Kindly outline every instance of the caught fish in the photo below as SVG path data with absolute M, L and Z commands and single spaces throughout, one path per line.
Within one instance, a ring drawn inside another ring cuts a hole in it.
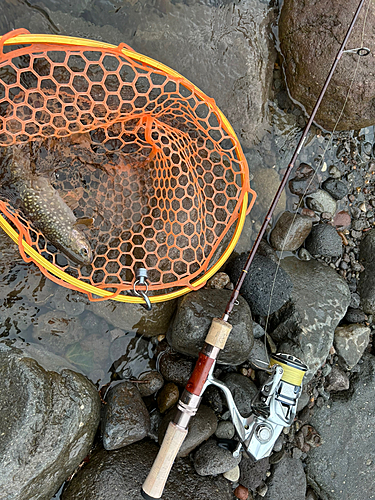
M 5 159 L 6 173 L 5 177 L 6 183 L 11 189 L 10 198 L 16 198 L 16 204 L 23 212 L 26 218 L 30 220 L 39 231 L 57 248 L 73 261 L 78 264 L 87 265 L 92 262 L 93 256 L 89 242 L 83 232 L 77 228 L 77 220 L 72 211 L 53 187 L 46 177 L 38 176 L 33 173 L 30 162 L 30 158 L 22 147 L 14 147 Z M 4 184 L 2 190 L 4 191 Z

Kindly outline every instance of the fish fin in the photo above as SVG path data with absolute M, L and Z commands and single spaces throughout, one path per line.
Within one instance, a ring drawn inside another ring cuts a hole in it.
M 80 226 L 84 226 L 88 228 L 90 228 L 93 226 L 94 220 L 93 218 L 85 217 L 80 217 L 82 218 L 78 218 L 74 224 L 75 227 Z
M 84 192 L 84 188 L 82 187 L 78 187 L 77 189 L 71 190 L 65 193 L 60 193 L 60 195 L 64 202 L 72 211 L 79 207 L 79 201 L 82 197 Z

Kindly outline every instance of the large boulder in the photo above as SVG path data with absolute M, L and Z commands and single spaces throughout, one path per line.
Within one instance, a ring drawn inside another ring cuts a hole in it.
M 281 260 L 281 266 L 289 275 L 293 283 L 293 290 L 290 301 L 279 311 L 278 316 L 279 326 L 270 334 L 279 344 L 279 351 L 295 355 L 309 367 L 305 377 L 305 381 L 309 380 L 322 365 L 326 359 L 333 342 L 335 328 L 344 316 L 350 302 L 350 292 L 347 283 L 333 269 L 314 260 L 306 261 L 301 261 L 294 257 L 289 257 Z
M 311 112 L 325 81 L 335 57 L 344 38 L 348 27 L 358 6 L 358 0 L 346 0 L 344 9 L 342 0 L 335 0 L 328 2 L 284 0 L 279 23 L 279 34 L 281 51 L 284 57 L 284 66 L 288 86 L 291 96 L 302 104 L 308 113 Z M 337 128 L 339 130 L 358 129 L 375 124 L 375 110 L 374 106 L 375 82 L 371 76 L 373 72 L 373 55 L 362 57 L 357 68 L 358 55 L 353 54 L 344 54 L 338 64 L 326 94 L 316 116 L 317 123 L 330 131 L 335 126 L 340 110 L 346 105 Z M 353 30 L 346 48 L 373 47 L 375 40 L 375 2 L 370 2 L 363 9 Z M 346 96 L 356 70 L 356 83 L 351 89 L 350 98 L 346 103 Z M 363 42 L 362 33 L 365 13 L 367 10 Z
M 312 448 L 308 455 L 306 470 L 308 482 L 319 492 L 319 497 L 325 500 L 342 500 L 369 499 L 374 497 L 375 481 L 373 452 L 375 445 L 375 402 L 373 396 L 373 390 L 375 382 L 375 357 L 365 353 L 360 371 L 351 378 L 351 387 L 348 391 L 332 395 L 330 400 L 320 408 L 315 408 L 315 412 L 310 422 L 321 436 L 323 444 L 316 448 Z
M 360 245 L 360 260 L 364 267 L 364 270 L 361 274 L 358 289 L 359 294 L 361 298 L 361 304 L 365 313 L 371 314 L 375 314 L 375 236 L 375 230 L 373 229 L 366 234 L 363 238 Z
M 170 345 L 178 352 L 197 357 L 202 347 L 213 318 L 221 316 L 232 293 L 228 290 L 204 289 L 187 295 L 180 300 L 174 322 L 167 334 L 167 339 Z M 234 306 L 230 322 L 233 327 L 225 346 L 219 357 L 218 362 L 224 364 L 237 365 L 243 363 L 248 357 L 252 348 L 254 340 L 252 332 L 252 320 L 250 308 L 243 298 L 239 297 L 238 304 Z
M 99 423 L 100 399 L 94 386 L 84 376 L 63 368 L 60 373 L 44 369 L 34 360 L 25 355 L 19 350 L 0 344 L 0 374 L 2 382 L 2 390 L 0 394 L 0 483 L 1 497 L 8 500 L 50 500 L 62 484 L 74 471 L 89 452 Z M 49 357 L 46 351 L 43 356 L 45 360 Z
M 149 441 L 142 441 L 118 450 L 110 452 L 103 450 L 98 451 L 91 459 L 88 465 L 75 476 L 62 496 L 62 500 L 92 500 L 96 499 L 117 500 L 142 500 L 141 487 L 149 472 L 158 451 L 157 445 Z M 198 476 L 194 470 L 189 458 L 183 458 L 176 461 L 173 466 L 163 494 L 163 500 L 198 500 L 214 498 L 218 500 L 232 500 L 232 490 L 229 482 L 222 477 L 206 477 Z

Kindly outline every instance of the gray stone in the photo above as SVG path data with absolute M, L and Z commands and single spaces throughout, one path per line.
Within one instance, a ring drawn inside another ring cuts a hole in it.
M 154 394 L 162 388 L 164 384 L 164 380 L 161 374 L 155 370 L 151 370 L 153 371 L 148 371 L 141 374 L 137 379 L 141 382 L 137 386 L 140 393 L 142 397 L 146 397 Z
M 284 212 L 279 218 L 270 235 L 270 242 L 275 249 L 281 251 L 295 251 L 302 245 L 310 232 L 312 227 L 312 221 L 311 217 L 302 216 L 298 213 L 294 214 L 290 212 Z
M 268 489 L 266 494 L 264 497 L 265 500 L 305 500 L 306 485 L 306 478 L 301 460 L 300 460 L 286 456 L 274 466 L 273 473 L 268 483 Z
M 0 348 L 0 373 L 3 389 L 0 396 L 0 489 L 2 498 L 10 500 L 50 499 L 66 479 L 78 466 L 91 448 L 99 421 L 100 401 L 96 388 L 83 376 L 63 368 L 60 373 L 45 370 L 36 361 L 27 357 L 18 349 L 8 348 L 3 344 Z M 44 358 L 48 359 L 48 353 L 44 352 Z
M 262 338 L 265 334 L 265 332 L 263 328 L 257 323 L 253 322 L 253 331 L 254 339 L 258 339 Z
M 284 341 L 279 347 L 279 351 L 294 355 L 303 361 L 309 368 L 304 380 L 307 382 L 326 360 L 333 342 L 334 330 L 344 315 L 350 301 L 350 293 L 347 283 L 332 269 L 314 260 L 308 261 L 300 261 L 292 256 L 281 260 L 281 266 L 289 275 L 293 283 L 293 290 L 291 300 L 279 314 L 279 326 L 270 334 L 278 342 Z
M 242 416 L 246 417 L 250 415 L 252 411 L 251 408 L 251 403 L 258 391 L 257 387 L 251 379 L 245 376 L 238 373 L 230 373 L 223 378 L 223 382 L 227 385 L 231 392 L 237 407 Z
M 345 322 L 350 323 L 348 324 L 355 323 L 361 323 L 365 321 L 366 321 L 366 315 L 363 311 L 362 309 L 356 309 L 349 307 L 346 313 L 344 318 Z
M 306 240 L 305 245 L 307 250 L 313 255 L 318 255 L 326 257 L 338 257 L 342 255 L 342 240 L 334 227 L 328 224 L 321 223 L 314 226 L 313 227 L 310 234 Z
M 215 475 L 224 473 L 232 469 L 240 463 L 241 459 L 241 455 L 234 459 L 232 452 L 219 446 L 215 440 L 211 439 L 202 445 L 195 454 L 194 459 L 194 467 L 196 471 L 200 476 Z
M 189 431 L 182 445 L 178 454 L 178 457 L 185 457 L 198 446 L 214 434 L 217 428 L 217 419 L 212 409 L 204 405 L 200 405 L 195 417 L 191 419 L 188 427 Z M 175 417 L 175 408 L 173 408 L 165 415 L 159 428 L 159 444 L 161 444 L 169 423 Z
M 230 421 L 225 421 L 223 420 L 219 422 L 216 430 L 215 435 L 218 439 L 232 439 L 235 434 L 235 428 L 232 422 Z
M 330 68 L 358 5 L 357 0 L 348 0 L 343 10 L 341 0 L 318 3 L 314 0 L 310 0 L 303 3 L 293 0 L 288 0 L 284 2 L 279 22 L 279 36 L 281 49 L 284 59 L 288 89 L 293 99 L 302 103 L 309 116 L 327 77 L 327 68 Z M 317 123 L 326 129 L 331 130 L 337 125 L 337 130 L 357 130 L 374 124 L 373 99 L 374 92 L 372 88 L 373 83 L 368 84 L 368 76 L 374 66 L 369 57 L 361 57 L 362 64 L 357 65 L 357 57 L 343 58 L 334 74 L 324 99 L 325 105 L 320 107 L 316 116 Z M 353 47 L 361 47 L 362 27 L 358 23 L 353 30 L 352 39 Z M 366 13 L 367 26 L 373 26 L 375 17 L 375 5 L 371 2 Z M 347 99 L 347 90 L 350 86 L 354 73 L 356 73 L 356 87 L 351 93 L 350 103 Z M 371 31 L 366 34 L 366 46 L 371 46 L 374 40 L 374 33 Z M 344 112 L 337 124 L 338 113 L 342 108 Z M 361 90 L 366 86 L 366 94 Z
M 292 284 L 288 275 L 284 272 L 282 268 L 278 268 L 277 264 L 268 258 L 260 255 L 256 254 L 241 288 L 241 295 L 246 299 L 250 306 L 252 313 L 258 315 L 265 316 L 269 313 L 271 314 L 281 308 L 290 297 L 292 290 Z M 236 282 L 244 266 L 248 256 L 247 254 L 241 254 L 228 265 L 228 272 L 231 277 L 232 281 Z
M 141 487 L 149 473 L 158 451 L 157 445 L 149 441 L 143 441 L 112 452 L 101 450 L 94 454 L 87 465 L 82 470 L 78 472 L 62 495 L 62 500 L 92 500 L 96 499 L 117 500 L 142 500 Z M 232 489 L 230 483 L 220 476 L 215 478 L 198 476 L 194 470 L 189 458 L 176 460 L 171 470 L 163 495 L 163 500 L 198 500 L 215 498 L 215 500 L 232 500 Z
M 267 365 L 268 365 L 269 361 L 268 356 L 268 352 L 266 351 L 266 347 L 265 344 L 264 339 L 254 339 L 254 345 L 248 359 L 249 359 L 250 363 L 253 363 L 255 367 L 258 366 L 263 366 L 261 362 L 260 365 L 257 361 L 259 360 Z
M 267 457 L 258 461 L 254 461 L 246 456 L 244 456 L 239 466 L 240 468 L 240 484 L 253 491 L 261 485 L 266 477 L 266 474 L 270 466 L 269 462 L 269 458 Z
M 368 314 L 375 314 L 375 262 L 374 258 L 375 248 L 375 229 L 373 229 L 364 236 L 360 244 L 360 251 L 359 258 L 364 267 L 364 271 L 360 274 L 360 278 L 358 286 L 358 292 L 361 298 L 361 302 L 364 312 Z
M 371 330 L 370 328 L 359 324 L 352 324 L 336 328 L 334 335 L 334 346 L 338 355 L 343 362 L 346 368 L 350 370 L 356 365 L 364 352 L 369 342 Z
M 318 493 L 321 500 L 341 500 L 364 499 L 369 500 L 375 498 L 374 481 L 374 457 L 373 450 L 375 446 L 375 402 L 373 396 L 373 389 L 375 381 L 375 357 L 366 353 L 363 358 L 364 363 L 360 365 L 360 372 L 355 374 L 351 378 L 351 387 L 349 391 L 332 396 L 329 402 L 316 409 L 310 421 L 322 438 L 323 445 L 313 449 L 308 453 L 306 472 L 308 481 Z
M 331 178 L 328 178 L 327 180 L 323 182 L 322 186 L 324 190 L 328 192 L 335 200 L 340 200 L 345 197 L 348 193 L 348 189 L 347 185 L 343 182 L 339 180 Z
M 225 290 L 204 289 L 189 294 L 180 299 L 175 319 L 172 327 L 167 334 L 167 339 L 170 345 L 178 352 L 197 357 L 214 317 L 220 318 L 231 295 L 231 291 Z M 233 327 L 225 346 L 218 359 L 218 363 L 237 365 L 242 363 L 247 359 L 253 344 L 251 309 L 243 298 L 239 296 L 239 304 L 234 306 L 231 316 L 231 323 Z
M 328 192 L 321 190 L 316 191 L 316 192 L 306 196 L 306 204 L 310 209 L 320 213 L 329 213 L 334 216 L 337 206 L 336 202 Z
M 101 425 L 104 449 L 108 450 L 115 450 L 141 440 L 146 437 L 150 429 L 150 419 L 149 414 L 136 385 L 130 382 L 121 382 L 110 389 L 106 397 L 106 403 L 103 408 L 103 413 Z
M 230 481 L 233 483 L 237 483 L 239 479 L 240 475 L 240 470 L 238 464 L 237 466 L 230 470 L 224 473 L 223 476 L 224 477 L 229 481 Z
M 100 301 L 95 303 L 91 303 L 87 307 L 90 311 L 103 318 L 109 323 L 116 327 L 126 331 L 131 331 L 147 337 L 157 336 L 161 334 L 165 334 L 167 330 L 176 305 L 175 301 L 172 300 L 154 304 L 151 311 L 147 312 L 143 306 L 135 304 L 125 303 L 118 303 L 114 301 Z

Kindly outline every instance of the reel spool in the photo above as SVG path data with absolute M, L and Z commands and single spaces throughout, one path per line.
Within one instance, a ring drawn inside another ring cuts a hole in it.
M 232 127 L 213 101 L 186 79 L 163 64 L 135 52 L 124 44 L 115 46 L 90 40 L 50 35 L 32 35 L 25 30 L 16 30 L 0 38 L 0 148 L 10 148 L 14 145 L 32 143 L 62 159 L 61 143 L 68 150 L 84 143 L 83 160 L 78 155 L 70 165 L 53 165 L 52 185 L 62 197 L 72 192 L 81 194 L 74 215 L 94 218 L 93 227 L 84 231 L 94 255 L 92 265 L 77 266 L 48 242 L 29 220 L 9 202 L 0 200 L 0 225 L 18 245 L 23 258 L 36 264 L 46 276 L 61 285 L 87 294 L 91 300 L 112 299 L 125 302 L 144 303 L 142 294 L 132 294 L 138 268 L 147 269 L 150 302 L 154 303 L 175 298 L 202 286 L 226 262 L 240 235 L 246 214 L 254 204 L 256 194 L 250 187 L 246 160 Z M 145 292 L 145 285 L 139 291 Z

